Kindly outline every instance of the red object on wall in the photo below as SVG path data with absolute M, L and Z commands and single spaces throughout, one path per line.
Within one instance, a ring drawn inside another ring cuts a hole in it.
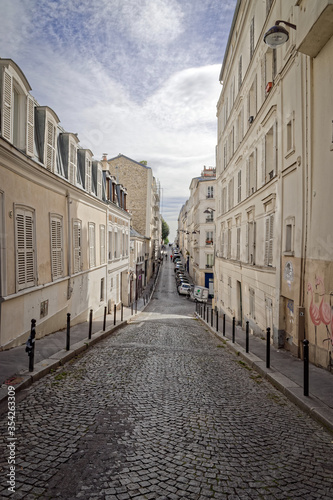
M 272 88 L 273 86 L 273 82 L 268 82 L 266 86 L 266 94 L 268 94 Z

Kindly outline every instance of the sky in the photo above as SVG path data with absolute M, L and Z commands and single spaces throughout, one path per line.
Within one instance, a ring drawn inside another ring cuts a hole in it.
M 176 235 L 177 221 L 181 207 L 189 197 L 189 186 L 192 178 L 199 176 L 204 166 L 215 167 L 215 151 L 217 139 L 216 105 L 221 91 L 219 75 L 235 7 L 237 0 L 0 0 L 0 58 L 11 58 L 20 67 L 32 88 L 31 95 L 42 105 L 47 105 L 56 112 L 64 129 L 78 134 L 81 147 L 91 149 L 96 160 L 100 160 L 105 152 L 109 158 L 122 154 L 136 161 L 146 161 L 161 186 L 161 213 L 170 228 L 169 240 L 173 241 Z

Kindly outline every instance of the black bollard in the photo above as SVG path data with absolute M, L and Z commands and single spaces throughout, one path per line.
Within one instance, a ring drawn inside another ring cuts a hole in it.
M 225 326 L 226 328 L 226 316 L 224 312 L 223 317 L 223 336 L 225 336 L 226 331 Z
M 304 392 L 304 396 L 309 396 L 309 341 L 304 339 L 303 343 L 304 355 L 303 353 L 304 371 L 304 387 L 303 385 Z
M 218 310 L 216 308 L 216 330 L 218 333 L 218 322 L 219 318 L 218 314 Z
M 135 314 L 137 314 L 137 299 L 135 302 Z
M 266 368 L 270 368 L 270 327 L 267 327 L 266 342 Z
M 103 331 L 107 330 L 106 329 L 106 319 L 107 311 L 107 307 L 105 306 L 104 310 L 104 314 L 103 327 Z
M 232 342 L 235 343 L 235 317 L 233 317 L 232 324 Z
M 91 308 L 89 318 L 89 331 L 88 338 L 91 339 L 92 333 L 92 323 L 93 311 Z
M 211 312 L 211 327 L 213 327 L 213 312 L 214 312 L 212 307 Z
M 114 304 L 114 325 L 116 325 L 116 313 L 117 309 L 116 308 L 116 304 Z
M 36 331 L 35 333 L 36 320 L 32 318 L 31 323 L 31 332 L 26 344 L 26 352 L 28 353 L 29 359 L 29 372 L 32 372 L 34 369 L 34 357 L 35 341 L 35 337 Z
M 66 350 L 68 351 L 70 348 L 70 322 L 71 314 L 69 313 L 67 313 L 67 324 L 66 341 Z
M 124 311 L 123 307 L 123 303 L 121 303 L 121 321 L 123 321 L 123 309 Z
M 133 315 L 133 302 L 131 302 L 131 315 Z
M 249 321 L 246 321 L 246 353 L 249 353 Z

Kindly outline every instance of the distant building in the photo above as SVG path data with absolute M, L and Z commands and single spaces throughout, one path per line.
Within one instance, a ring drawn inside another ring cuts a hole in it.
M 108 172 L 120 183 L 126 186 L 127 194 L 127 208 L 132 217 L 132 227 L 138 233 L 149 239 L 150 244 L 145 254 L 144 267 L 145 282 L 151 277 L 154 270 L 156 261 L 160 258 L 162 229 L 160 209 L 160 187 L 153 175 L 152 169 L 146 165 L 146 162 L 138 162 L 127 157 L 125 155 L 119 154 L 118 156 L 110 159 L 105 155 L 103 159 L 103 170 Z
M 215 226 L 214 218 L 215 210 L 215 195 L 216 169 L 204 167 L 200 177 L 193 178 L 190 185 L 190 198 L 182 208 L 178 220 L 178 243 L 186 262 L 187 269 L 195 284 L 210 288 L 210 294 L 214 295 L 214 289 L 213 282 L 214 278 L 213 271 L 214 260 Z
M 77 135 L 66 131 L 59 125 L 59 119 L 54 111 L 47 106 L 40 106 L 30 93 L 30 85 L 19 67 L 11 59 L 0 59 L 0 272 L 0 348 L 5 349 L 25 342 L 30 332 L 31 320 L 37 319 L 37 338 L 66 327 L 67 313 L 71 313 L 71 323 L 75 324 L 88 318 L 90 308 L 98 315 L 108 303 L 128 302 L 129 282 L 129 255 L 130 215 L 126 209 L 126 191 L 113 180 L 114 196 L 111 200 L 106 193 L 107 184 L 100 162 L 94 161 L 92 152 L 81 148 Z
M 223 86 L 217 109 L 218 125 L 216 215 L 215 304 L 220 312 L 234 317 L 243 327 L 248 320 L 251 331 L 260 335 L 270 326 L 274 344 L 288 349 L 296 355 L 302 355 L 303 338 L 310 340 L 310 361 L 325 367 L 331 366 L 333 334 L 332 295 L 333 283 L 333 232 L 330 217 L 333 207 L 331 192 L 332 180 L 332 128 L 333 100 L 330 85 L 333 75 L 333 2 L 328 0 L 308 1 L 276 0 L 258 1 L 238 0 L 220 75 Z M 279 19 L 296 25 L 296 30 L 284 25 L 290 34 L 285 44 L 273 49 L 263 42 L 263 36 Z

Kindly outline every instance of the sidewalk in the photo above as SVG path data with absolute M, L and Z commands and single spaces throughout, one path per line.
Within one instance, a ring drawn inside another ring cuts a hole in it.
M 309 364 L 309 396 L 304 396 L 303 382 L 304 366 L 303 361 L 293 356 L 287 351 L 278 349 L 270 345 L 270 368 L 266 368 L 266 341 L 252 335 L 249 339 L 249 352 L 246 354 L 246 332 L 239 326 L 235 327 L 235 343 L 232 342 L 232 321 L 226 317 L 225 337 L 223 332 L 222 318 L 219 318 L 219 329 L 217 333 L 214 320 L 214 326 L 212 327 L 210 321 L 211 316 L 209 314 L 209 323 L 201 318 L 199 314 L 195 313 L 198 318 L 217 336 L 222 340 L 226 342 L 227 346 L 242 358 L 245 362 L 284 394 L 295 404 L 327 428 L 333 433 L 333 374 L 310 363 Z
M 89 322 L 84 322 L 70 327 L 70 349 L 66 351 L 66 336 L 67 332 L 66 328 L 57 332 L 48 335 L 35 341 L 34 366 L 34 370 L 29 373 L 29 357 L 25 350 L 26 348 L 25 344 L 5 351 L 0 351 L 0 403 L 8 398 L 8 385 L 14 386 L 17 392 L 25 388 L 87 349 L 96 343 L 127 324 L 138 314 L 144 310 L 149 301 L 146 302 L 146 296 L 153 294 L 155 287 L 154 278 L 151 278 L 144 291 L 143 296 L 137 302 L 137 306 L 133 305 L 133 314 L 131 307 L 123 307 L 123 320 L 121 320 L 121 310 L 117 310 L 116 315 L 116 324 L 114 324 L 114 314 L 107 314 L 105 331 L 103 331 L 104 316 L 93 318 L 91 339 L 89 339 Z M 35 328 L 38 335 L 38 323 Z

